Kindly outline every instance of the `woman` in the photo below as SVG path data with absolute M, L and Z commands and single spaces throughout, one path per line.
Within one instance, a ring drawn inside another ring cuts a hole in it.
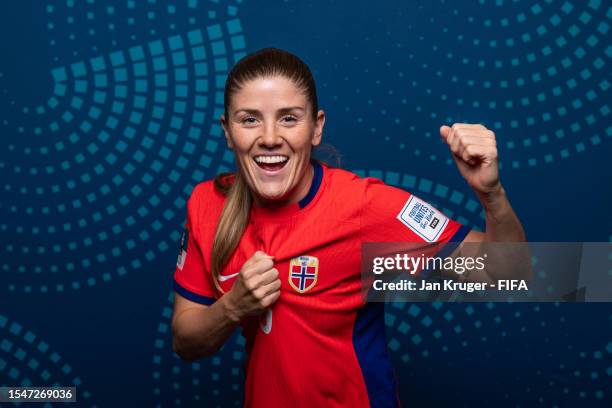
M 360 247 L 362 242 L 435 242 L 524 241 L 523 228 L 509 205 L 499 179 L 494 134 L 480 125 L 457 124 L 440 128 L 441 136 L 450 147 L 462 175 L 479 196 L 486 210 L 486 234 L 472 231 L 447 217 L 419 198 L 371 178 L 364 178 L 311 160 L 312 149 L 320 144 L 326 115 L 318 109 L 315 83 L 307 66 L 298 57 L 279 49 L 263 49 L 240 60 L 230 73 L 225 86 L 225 110 L 221 120 L 229 148 L 234 151 L 238 170 L 234 175 L 224 175 L 197 185 L 188 202 L 187 219 L 174 278 L 176 291 L 173 317 L 174 351 L 188 362 L 215 353 L 238 326 L 242 326 L 248 354 L 244 405 L 272 407 L 305 406 L 398 406 L 396 385 L 386 348 L 382 303 L 364 303 L 360 291 Z M 426 228 L 409 215 L 415 207 L 437 221 Z M 496 277 L 475 277 L 471 279 L 491 279 Z

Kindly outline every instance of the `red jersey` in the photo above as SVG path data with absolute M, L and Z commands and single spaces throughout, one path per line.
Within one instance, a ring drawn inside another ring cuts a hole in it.
M 258 249 L 273 256 L 282 284 L 280 297 L 268 311 L 258 318 L 247 319 L 242 325 L 247 348 L 245 403 L 247 407 L 393 407 L 398 406 L 397 386 L 388 354 L 384 322 L 384 304 L 364 302 L 361 292 L 360 250 L 362 242 L 461 242 L 470 229 L 450 219 L 418 197 L 373 178 L 362 178 L 352 173 L 313 162 L 314 175 L 310 191 L 300 202 L 272 210 L 252 205 L 249 223 L 236 250 L 220 276 L 220 285 L 226 292 L 230 290 L 241 267 Z M 211 180 L 196 185 L 188 202 L 187 220 L 179 258 L 174 275 L 174 286 L 177 293 L 195 302 L 211 304 L 220 297 L 211 278 L 211 251 L 217 223 L 225 198 L 213 185 Z

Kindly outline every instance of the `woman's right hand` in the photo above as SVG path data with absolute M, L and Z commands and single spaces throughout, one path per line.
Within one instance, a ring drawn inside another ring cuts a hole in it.
M 274 268 L 273 257 L 261 251 L 257 251 L 245 262 L 233 284 L 232 288 L 226 295 L 226 303 L 229 317 L 235 322 L 239 322 L 244 318 L 250 316 L 258 315 L 268 308 L 279 298 L 281 285 L 278 270 Z

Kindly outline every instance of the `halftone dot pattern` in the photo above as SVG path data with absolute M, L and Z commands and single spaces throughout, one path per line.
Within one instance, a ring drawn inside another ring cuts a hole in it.
M 223 110 L 223 86 L 229 67 L 245 54 L 245 43 L 239 19 L 231 19 L 204 27 L 53 69 L 51 73 L 54 80 L 54 110 L 48 114 L 49 125 L 39 130 L 56 142 L 40 144 L 37 149 L 30 147 L 32 139 L 20 137 L 7 145 L 14 163 L 0 162 L 5 173 L 28 177 L 32 185 L 4 182 L 0 210 L 7 215 L 0 224 L 1 232 L 15 234 L 17 239 L 3 247 L 2 272 L 11 274 L 4 287 L 11 291 L 46 293 L 93 286 L 141 268 L 175 245 L 185 216 L 185 199 L 197 183 L 231 167 L 234 159 L 225 148 L 219 118 Z M 23 217 L 36 218 L 42 221 L 26 228 L 18 222 Z M 159 208 L 166 196 L 175 197 L 172 208 Z M 154 247 L 143 246 L 153 236 L 164 236 Z M 18 160 L 25 156 L 35 164 L 24 169 Z M 18 243 L 37 241 L 37 245 Z M 28 205 L 17 204 L 27 199 Z M 80 239 L 71 239 L 77 233 Z
M 519 376 L 513 379 L 513 387 L 521 393 L 490 393 L 480 394 L 474 399 L 481 405 L 496 403 L 506 406 L 522 406 L 533 401 L 550 406 L 563 406 L 567 403 L 582 403 L 586 406 L 596 406 L 612 398 L 612 386 L 609 380 L 612 373 L 612 342 L 605 344 L 603 348 L 588 350 L 578 350 L 570 342 L 561 356 L 545 349 L 549 343 L 560 340 L 554 336 L 562 332 L 570 319 L 564 316 L 558 303 L 546 304 L 526 304 L 520 310 L 509 304 L 484 303 L 462 304 L 393 302 L 388 304 L 385 310 L 385 321 L 387 328 L 389 349 L 396 364 L 419 366 L 421 370 L 401 370 L 411 383 L 420 375 L 430 379 L 440 370 L 451 370 L 475 364 L 479 367 L 496 367 L 496 358 L 511 351 L 517 364 L 530 364 L 533 355 L 537 361 L 535 371 L 538 387 L 534 386 L 532 377 L 527 378 Z M 480 385 L 490 391 L 504 388 L 505 384 L 492 377 L 490 383 Z M 508 324 L 519 325 L 519 330 L 509 330 L 505 328 Z M 538 343 L 531 343 L 526 339 L 538 339 Z M 496 345 L 494 349 L 487 347 L 488 343 Z
M 342 77 L 344 81 L 358 83 L 351 95 L 333 95 L 333 101 L 347 104 L 344 111 L 356 114 L 356 126 L 361 126 L 360 131 L 408 154 L 455 166 L 442 145 L 431 141 L 439 139 L 438 128 L 441 124 L 464 123 L 482 123 L 496 133 L 502 168 L 527 168 L 565 160 L 609 142 L 612 137 L 609 98 L 610 93 L 609 68 L 612 49 L 606 40 L 612 21 L 612 8 L 606 2 L 596 1 L 580 2 L 547 0 L 538 2 L 503 2 L 481 1 L 475 6 L 460 8 L 445 0 L 427 4 L 429 14 L 435 16 L 422 21 L 412 20 L 423 13 L 423 5 L 401 5 L 395 10 L 406 22 L 399 33 L 387 28 L 385 33 L 389 44 L 380 45 L 367 35 L 363 40 L 366 45 L 365 56 L 355 57 L 355 64 L 363 69 L 363 77 L 371 76 L 369 82 L 359 81 L 347 74 Z M 422 34 L 421 25 L 441 26 L 431 37 Z M 374 126 L 364 129 L 364 123 L 385 122 L 384 132 Z M 497 21 L 479 16 L 502 15 Z M 417 124 L 433 124 L 426 129 Z
M 77 387 L 77 401 L 85 406 L 96 407 L 92 400 L 92 395 L 84 386 L 82 379 L 73 373 L 73 369 L 58 352 L 53 351 L 50 345 L 22 325 L 0 314 L 0 377 L 1 381 L 0 386 L 17 386 L 22 387 L 45 385 L 56 387 L 64 387 L 73 386 Z M 51 407 L 51 403 L 45 403 L 43 407 Z
M 97 57 L 87 62 L 72 63 L 69 69 L 62 67 L 53 70 L 52 75 L 55 81 L 54 94 L 67 102 L 66 109 L 56 112 L 62 123 L 52 122 L 46 132 L 51 133 L 68 134 L 68 141 L 77 147 L 87 143 L 87 158 L 80 151 L 57 167 L 49 165 L 44 168 L 29 165 L 28 170 L 31 175 L 42 177 L 46 174 L 55 177 L 61 172 L 91 164 L 85 160 L 97 159 L 102 163 L 94 167 L 96 174 L 102 174 L 118 160 L 114 156 L 98 157 L 106 151 L 102 146 L 111 139 L 110 134 L 122 133 L 124 140 L 119 139 L 113 147 L 118 153 L 124 153 L 128 148 L 127 144 L 146 123 L 147 136 L 158 136 L 164 129 L 174 137 L 166 137 L 166 143 L 172 146 L 177 142 L 176 132 L 187 130 L 191 132 L 190 138 L 195 139 L 200 130 L 194 126 L 204 126 L 204 117 L 208 109 L 208 93 L 221 92 L 219 77 L 226 73 L 227 63 L 224 45 L 219 41 L 215 44 L 213 58 L 208 58 L 202 30 L 193 30 L 184 37 L 178 36 L 170 37 L 165 43 L 158 40 L 150 43 L 145 47 L 137 46 L 125 51 L 116 51 L 105 57 Z M 67 150 L 67 143 L 61 140 L 50 147 L 41 142 L 39 149 L 41 156 L 54 156 Z M 71 188 L 70 179 L 65 186 L 52 185 L 48 190 L 41 186 L 32 188 L 37 195 L 63 194 L 62 187 Z M 5 190 L 25 194 L 31 193 L 27 187 L 19 188 L 6 183 Z M 20 165 L 10 166 L 0 163 L 15 175 L 24 171 Z M 227 24 L 234 32 L 240 28 L 239 20 L 232 20 Z M 187 104 L 193 104 L 194 112 L 190 117 L 186 117 Z M 23 149 L 23 155 L 32 155 L 32 149 L 28 146 Z M 152 141 L 148 138 L 142 149 L 151 149 Z M 193 96 L 186 90 L 195 84 Z M 170 131 L 163 128 L 165 121 L 169 121 Z M 88 142 L 91 133 L 97 132 L 93 141 Z M 218 30 L 220 26 L 211 26 L 212 31 Z M 15 150 L 15 145 L 8 145 L 9 150 Z M 213 132 L 213 126 L 209 125 L 208 133 Z M 106 116 L 102 116 L 105 110 L 111 110 Z M 82 178 L 89 180 L 89 174 Z M 186 160 L 181 156 L 178 161 Z
M 110 3 L 103 1 L 88 0 L 84 1 L 65 0 L 49 2 L 43 7 L 48 19 L 46 30 L 49 46 L 55 53 L 54 61 L 71 60 L 80 55 L 90 53 L 97 54 L 106 47 L 133 42 L 141 42 L 154 38 L 163 38 L 188 27 L 195 28 L 208 24 L 212 21 L 236 14 L 241 0 L 231 1 L 205 0 L 168 1 L 154 0 L 141 1 L 133 0 L 123 0 Z M 90 48 L 84 50 L 78 47 L 78 39 L 86 38 Z
M 172 350 L 171 316 L 174 293 L 168 295 L 168 302 L 162 311 L 162 318 L 158 326 L 154 345 L 152 377 L 154 386 L 153 392 L 157 407 L 170 405 L 175 406 L 191 406 L 195 404 L 204 404 L 209 407 L 241 406 L 244 383 L 244 374 L 243 367 L 245 356 L 244 348 L 245 343 L 239 329 L 214 356 L 191 363 L 183 362 Z
M 55 66 L 73 63 L 77 58 L 86 59 L 110 53 L 120 48 L 128 48 L 175 35 L 228 20 L 236 17 L 241 0 L 193 0 L 181 1 L 169 0 L 165 1 L 151 0 L 142 1 L 126 0 L 117 1 L 110 5 L 103 1 L 88 0 L 84 1 L 60 0 L 61 1 L 40 2 L 33 6 L 33 10 L 21 10 L 36 15 L 40 14 L 47 21 L 41 34 L 49 43 L 49 53 L 53 55 L 51 63 Z M 4 119 L 3 125 L 11 124 L 18 131 L 27 133 L 25 125 L 37 120 L 37 116 L 53 108 L 57 101 L 51 96 L 46 104 L 19 107 L 14 106 L 15 115 Z M 4 74 L 0 71 L 0 90 Z M 15 100 L 10 100 L 11 105 L 15 105 Z

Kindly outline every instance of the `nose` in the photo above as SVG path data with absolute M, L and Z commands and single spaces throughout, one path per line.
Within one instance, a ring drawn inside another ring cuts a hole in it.
M 258 141 L 260 146 L 270 149 L 280 146 L 282 143 L 282 137 L 278 133 L 274 123 L 268 123 L 264 123 L 263 132 Z

